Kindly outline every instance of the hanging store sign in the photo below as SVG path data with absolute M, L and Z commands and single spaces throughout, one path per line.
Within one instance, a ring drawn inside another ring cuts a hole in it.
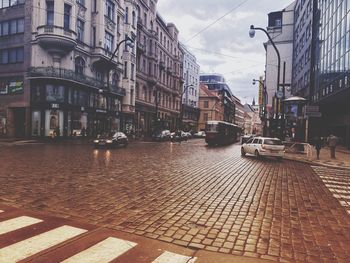
M 4 80 L 0 80 L 0 95 L 16 94 L 20 94 L 23 93 L 24 88 L 23 85 L 23 81 L 13 81 L 6 79 Z
M 9 94 L 15 94 L 22 93 L 23 91 L 23 81 L 13 81 L 15 82 L 11 82 L 10 81 L 8 90 Z

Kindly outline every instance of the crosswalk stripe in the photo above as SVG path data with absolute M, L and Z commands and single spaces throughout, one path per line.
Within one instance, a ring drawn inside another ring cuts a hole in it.
M 41 222 L 42 222 L 42 220 L 26 216 L 23 216 L 15 218 L 0 222 L 0 235 L 3 234 L 28 226 Z
M 116 238 L 110 237 L 89 248 L 61 262 L 64 263 L 78 263 L 82 262 L 87 263 L 107 263 L 113 260 L 127 251 L 131 249 L 138 244 L 128 241 Z
M 83 233 L 87 231 L 87 230 L 82 229 L 69 226 L 62 226 L 55 229 L 49 231 L 13 244 L 4 248 L 0 249 L 0 258 L 5 259 L 7 263 L 17 262 L 18 261 L 26 258 L 51 247 Z
M 154 261 L 151 263 L 193 263 L 195 262 L 197 258 L 193 258 L 191 257 L 173 253 L 171 252 L 166 251 L 162 254 Z

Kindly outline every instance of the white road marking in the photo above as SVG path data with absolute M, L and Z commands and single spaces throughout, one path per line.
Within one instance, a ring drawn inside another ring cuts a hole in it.
M 42 220 L 26 216 L 23 216 L 15 218 L 0 222 L 0 235 L 3 234 L 16 230 L 20 229 L 24 227 L 32 225 L 37 223 L 42 222 Z
M 0 250 L 0 258 L 5 260 L 6 263 L 10 263 L 19 261 L 51 247 L 72 238 L 81 234 L 87 231 L 87 230 L 82 229 L 69 226 L 62 226 L 55 229 L 49 231 L 27 239 L 1 249 Z
M 170 252 L 166 251 L 161 255 L 154 261 L 151 263 L 193 263 L 195 262 L 197 258 L 193 258 L 189 256 L 179 255 L 181 254 L 177 254 Z
M 0 210 L 0 213 L 5 212 L 2 210 Z
M 106 239 L 87 249 L 63 261 L 62 263 L 78 263 L 82 262 L 87 263 L 107 263 L 113 260 L 127 251 L 131 249 L 138 244 L 132 242 L 112 237 Z

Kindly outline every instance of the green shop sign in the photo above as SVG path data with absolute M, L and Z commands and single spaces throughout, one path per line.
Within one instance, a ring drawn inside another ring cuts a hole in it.
M 23 91 L 23 81 L 19 81 L 15 82 L 10 82 L 9 85 L 9 94 L 15 94 L 22 93 Z
M 23 93 L 23 81 L 0 81 L 0 95 L 13 94 L 18 94 Z

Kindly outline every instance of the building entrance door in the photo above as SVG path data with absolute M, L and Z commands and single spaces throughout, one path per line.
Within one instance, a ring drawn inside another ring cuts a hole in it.
M 25 108 L 15 108 L 13 109 L 14 123 L 15 137 L 20 138 L 21 138 L 25 137 Z

